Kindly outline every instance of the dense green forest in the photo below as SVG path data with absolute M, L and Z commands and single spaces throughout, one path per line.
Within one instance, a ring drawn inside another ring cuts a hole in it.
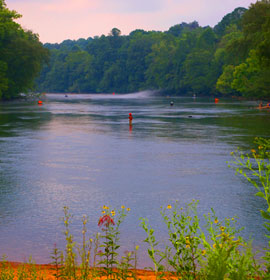
M 121 35 L 121 31 L 114 27 L 109 34 L 86 39 L 73 40 L 66 40 L 59 44 L 45 44 L 44 46 L 39 42 L 38 35 L 24 30 L 14 20 L 21 16 L 14 11 L 8 10 L 4 0 L 0 0 L 0 99 L 9 99 L 18 97 L 21 92 L 27 92 L 33 88 L 33 81 L 36 77 L 35 90 L 41 92 L 79 92 L 83 93 L 96 92 L 131 92 L 149 89 L 160 90 L 180 95 L 188 94 L 207 95 L 234 95 L 256 98 L 270 98 L 270 0 L 262 0 L 250 5 L 249 9 L 237 8 L 231 13 L 226 15 L 215 27 L 201 27 L 197 22 L 177 24 L 165 32 L 136 30 L 125 36 Z M 41 75 L 37 76 L 42 67 Z
M 74 41 L 66 40 L 59 44 L 44 44 L 51 51 L 51 60 L 49 65 L 45 66 L 37 82 L 38 91 L 55 92 L 131 92 L 148 89 L 161 90 L 181 95 L 185 94 L 212 95 L 235 95 L 258 98 L 265 98 L 270 97 L 270 0 L 263 0 L 250 5 L 249 9 L 237 8 L 231 13 L 226 15 L 214 28 L 208 27 L 201 27 L 197 22 L 177 24 L 165 32 L 136 30 L 123 37 L 119 29 L 113 28 L 108 36 L 103 36 Z
M 4 0 L 0 0 L 0 100 L 7 100 L 19 97 L 20 93 L 27 92 L 34 87 L 34 80 L 38 75 L 43 65 L 49 58 L 49 51 L 39 42 L 38 35 L 31 32 L 23 30 L 21 26 L 14 21 L 21 16 L 17 12 L 11 11 L 7 8 Z

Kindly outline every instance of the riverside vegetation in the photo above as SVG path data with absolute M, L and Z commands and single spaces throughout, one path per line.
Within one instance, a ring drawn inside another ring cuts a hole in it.
M 20 15 L 14 11 L 8 10 L 4 0 L 0 0 L 0 100 L 14 99 L 29 91 L 50 92 L 98 93 L 111 92 L 123 93 L 144 90 L 160 90 L 177 95 L 194 94 L 198 96 L 206 95 L 235 96 L 241 96 L 257 99 L 269 99 L 270 88 L 269 84 L 270 74 L 270 0 L 257 1 L 247 9 L 239 7 L 227 15 L 213 28 L 208 26 L 202 27 L 196 21 L 189 23 L 182 22 L 171 27 L 166 32 L 156 31 L 133 30 L 129 35 L 121 35 L 121 31 L 117 28 L 113 28 L 109 34 L 86 39 L 73 40 L 66 40 L 59 44 L 53 44 L 47 43 L 43 45 L 39 42 L 38 35 L 24 29 L 15 21 Z
M 166 31 L 147 31 L 139 29 L 133 31 L 128 35 L 121 35 L 121 31 L 117 28 L 113 28 L 109 34 L 86 39 L 72 40 L 66 40 L 59 44 L 52 44 L 48 43 L 43 46 L 49 50 L 51 55 L 50 64 L 45 66 L 36 82 L 38 91 L 50 92 L 113 93 L 111 92 L 123 93 L 144 90 L 161 90 L 171 94 L 183 95 L 187 94 L 201 96 L 205 95 L 234 96 L 242 96 L 257 99 L 268 99 L 270 95 L 270 31 L 270 0 L 262 0 L 250 5 L 249 9 L 239 7 L 227 15 L 214 27 L 206 26 L 202 27 L 196 21 L 189 23 L 182 22 L 171 27 Z
M 161 249 L 160 242 L 156 240 L 154 232 L 147 219 L 142 218 L 140 224 L 146 235 L 145 242 L 148 248 L 148 254 L 153 263 L 152 269 L 157 279 L 207 279 L 212 280 L 270 279 L 270 240 L 264 249 L 263 257 L 258 257 L 252 249 L 251 240 L 246 241 L 241 236 L 241 228 L 237 228 L 237 216 L 220 220 L 216 215 L 213 209 L 204 216 L 204 221 L 200 220 L 197 214 L 197 207 L 198 201 L 193 201 L 182 208 L 178 203 L 161 208 L 161 214 L 168 230 L 168 238 L 165 248 Z M 64 216 L 62 220 L 64 225 L 64 234 L 66 242 L 65 250 L 60 250 L 55 246 L 51 255 L 54 280 L 55 279 L 139 279 L 137 271 L 137 259 L 138 246 L 120 256 L 119 252 L 120 244 L 119 240 L 120 234 L 120 227 L 130 210 L 122 205 L 120 210 L 116 211 L 104 205 L 102 209 L 102 214 L 97 223 L 101 231 L 93 236 L 87 236 L 87 225 L 88 219 L 85 215 L 82 219 L 82 245 L 76 242 L 70 230 L 71 216 L 68 207 L 64 207 Z M 257 190 L 256 196 L 264 199 L 267 204 L 267 209 L 261 209 L 262 216 L 265 220 L 265 226 L 268 232 L 267 238 L 270 238 L 270 193 L 269 189 L 270 183 L 269 179 L 270 169 L 270 140 L 256 137 L 255 142 L 257 147 L 246 154 L 239 151 L 232 152 L 233 160 L 229 164 L 239 174 L 243 175 Z M 4 257 L 1 263 L 1 270 L 0 279 L 52 279 L 40 272 L 30 259 L 29 264 L 21 266 L 15 271 Z

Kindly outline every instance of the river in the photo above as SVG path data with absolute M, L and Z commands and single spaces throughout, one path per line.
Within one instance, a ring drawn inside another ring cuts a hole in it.
M 76 239 L 81 240 L 81 217 L 85 214 L 89 216 L 89 233 L 95 233 L 98 229 L 97 222 L 103 205 L 108 205 L 118 210 L 122 204 L 131 209 L 121 228 L 121 239 L 123 250 L 131 250 L 135 245 L 140 245 L 139 258 L 143 267 L 145 252 L 141 245 L 146 236 L 139 226 L 139 217 L 147 217 L 161 240 L 166 240 L 166 231 L 160 215 L 160 206 L 172 205 L 177 199 L 182 206 L 194 199 L 199 200 L 198 209 L 199 215 L 206 214 L 213 208 L 220 219 L 237 215 L 239 219 L 239 226 L 245 227 L 243 234 L 247 239 L 250 235 L 254 240 L 254 246 L 260 248 L 266 243 L 265 232 L 259 210 L 266 206 L 262 199 L 254 196 L 255 188 L 228 167 L 226 162 L 232 159 L 230 152 L 239 147 L 247 151 L 251 147 L 255 136 L 270 137 L 270 111 L 256 110 L 257 102 L 249 101 L 221 100 L 216 105 L 213 98 L 188 98 L 157 96 L 148 91 L 126 95 L 94 94 L 48 94 L 43 97 L 43 106 L 38 106 L 37 102 L 0 103 L 0 255 L 6 254 L 9 260 L 26 261 L 31 254 L 37 263 L 50 263 L 50 254 L 55 243 L 61 248 L 64 242 L 62 217 L 64 206 L 68 206 L 73 216 L 72 230 Z M 128 117 L 130 111 L 133 115 L 133 126 L 129 128 Z M 170 106 L 172 100 L 174 105 Z

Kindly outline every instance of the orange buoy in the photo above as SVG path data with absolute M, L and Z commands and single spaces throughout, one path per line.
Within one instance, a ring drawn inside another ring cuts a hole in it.
M 44 103 L 40 100 L 38 100 L 38 104 L 41 105 Z
M 219 102 L 219 98 L 215 98 L 215 103 L 218 103 Z

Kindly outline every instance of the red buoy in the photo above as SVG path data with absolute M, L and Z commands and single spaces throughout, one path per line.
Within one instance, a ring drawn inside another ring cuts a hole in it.
M 219 102 L 219 98 L 215 98 L 215 103 L 218 103 Z
M 41 105 L 44 103 L 40 100 L 38 100 L 38 104 Z
M 132 125 L 132 122 L 133 118 L 132 113 L 129 113 L 129 125 Z

